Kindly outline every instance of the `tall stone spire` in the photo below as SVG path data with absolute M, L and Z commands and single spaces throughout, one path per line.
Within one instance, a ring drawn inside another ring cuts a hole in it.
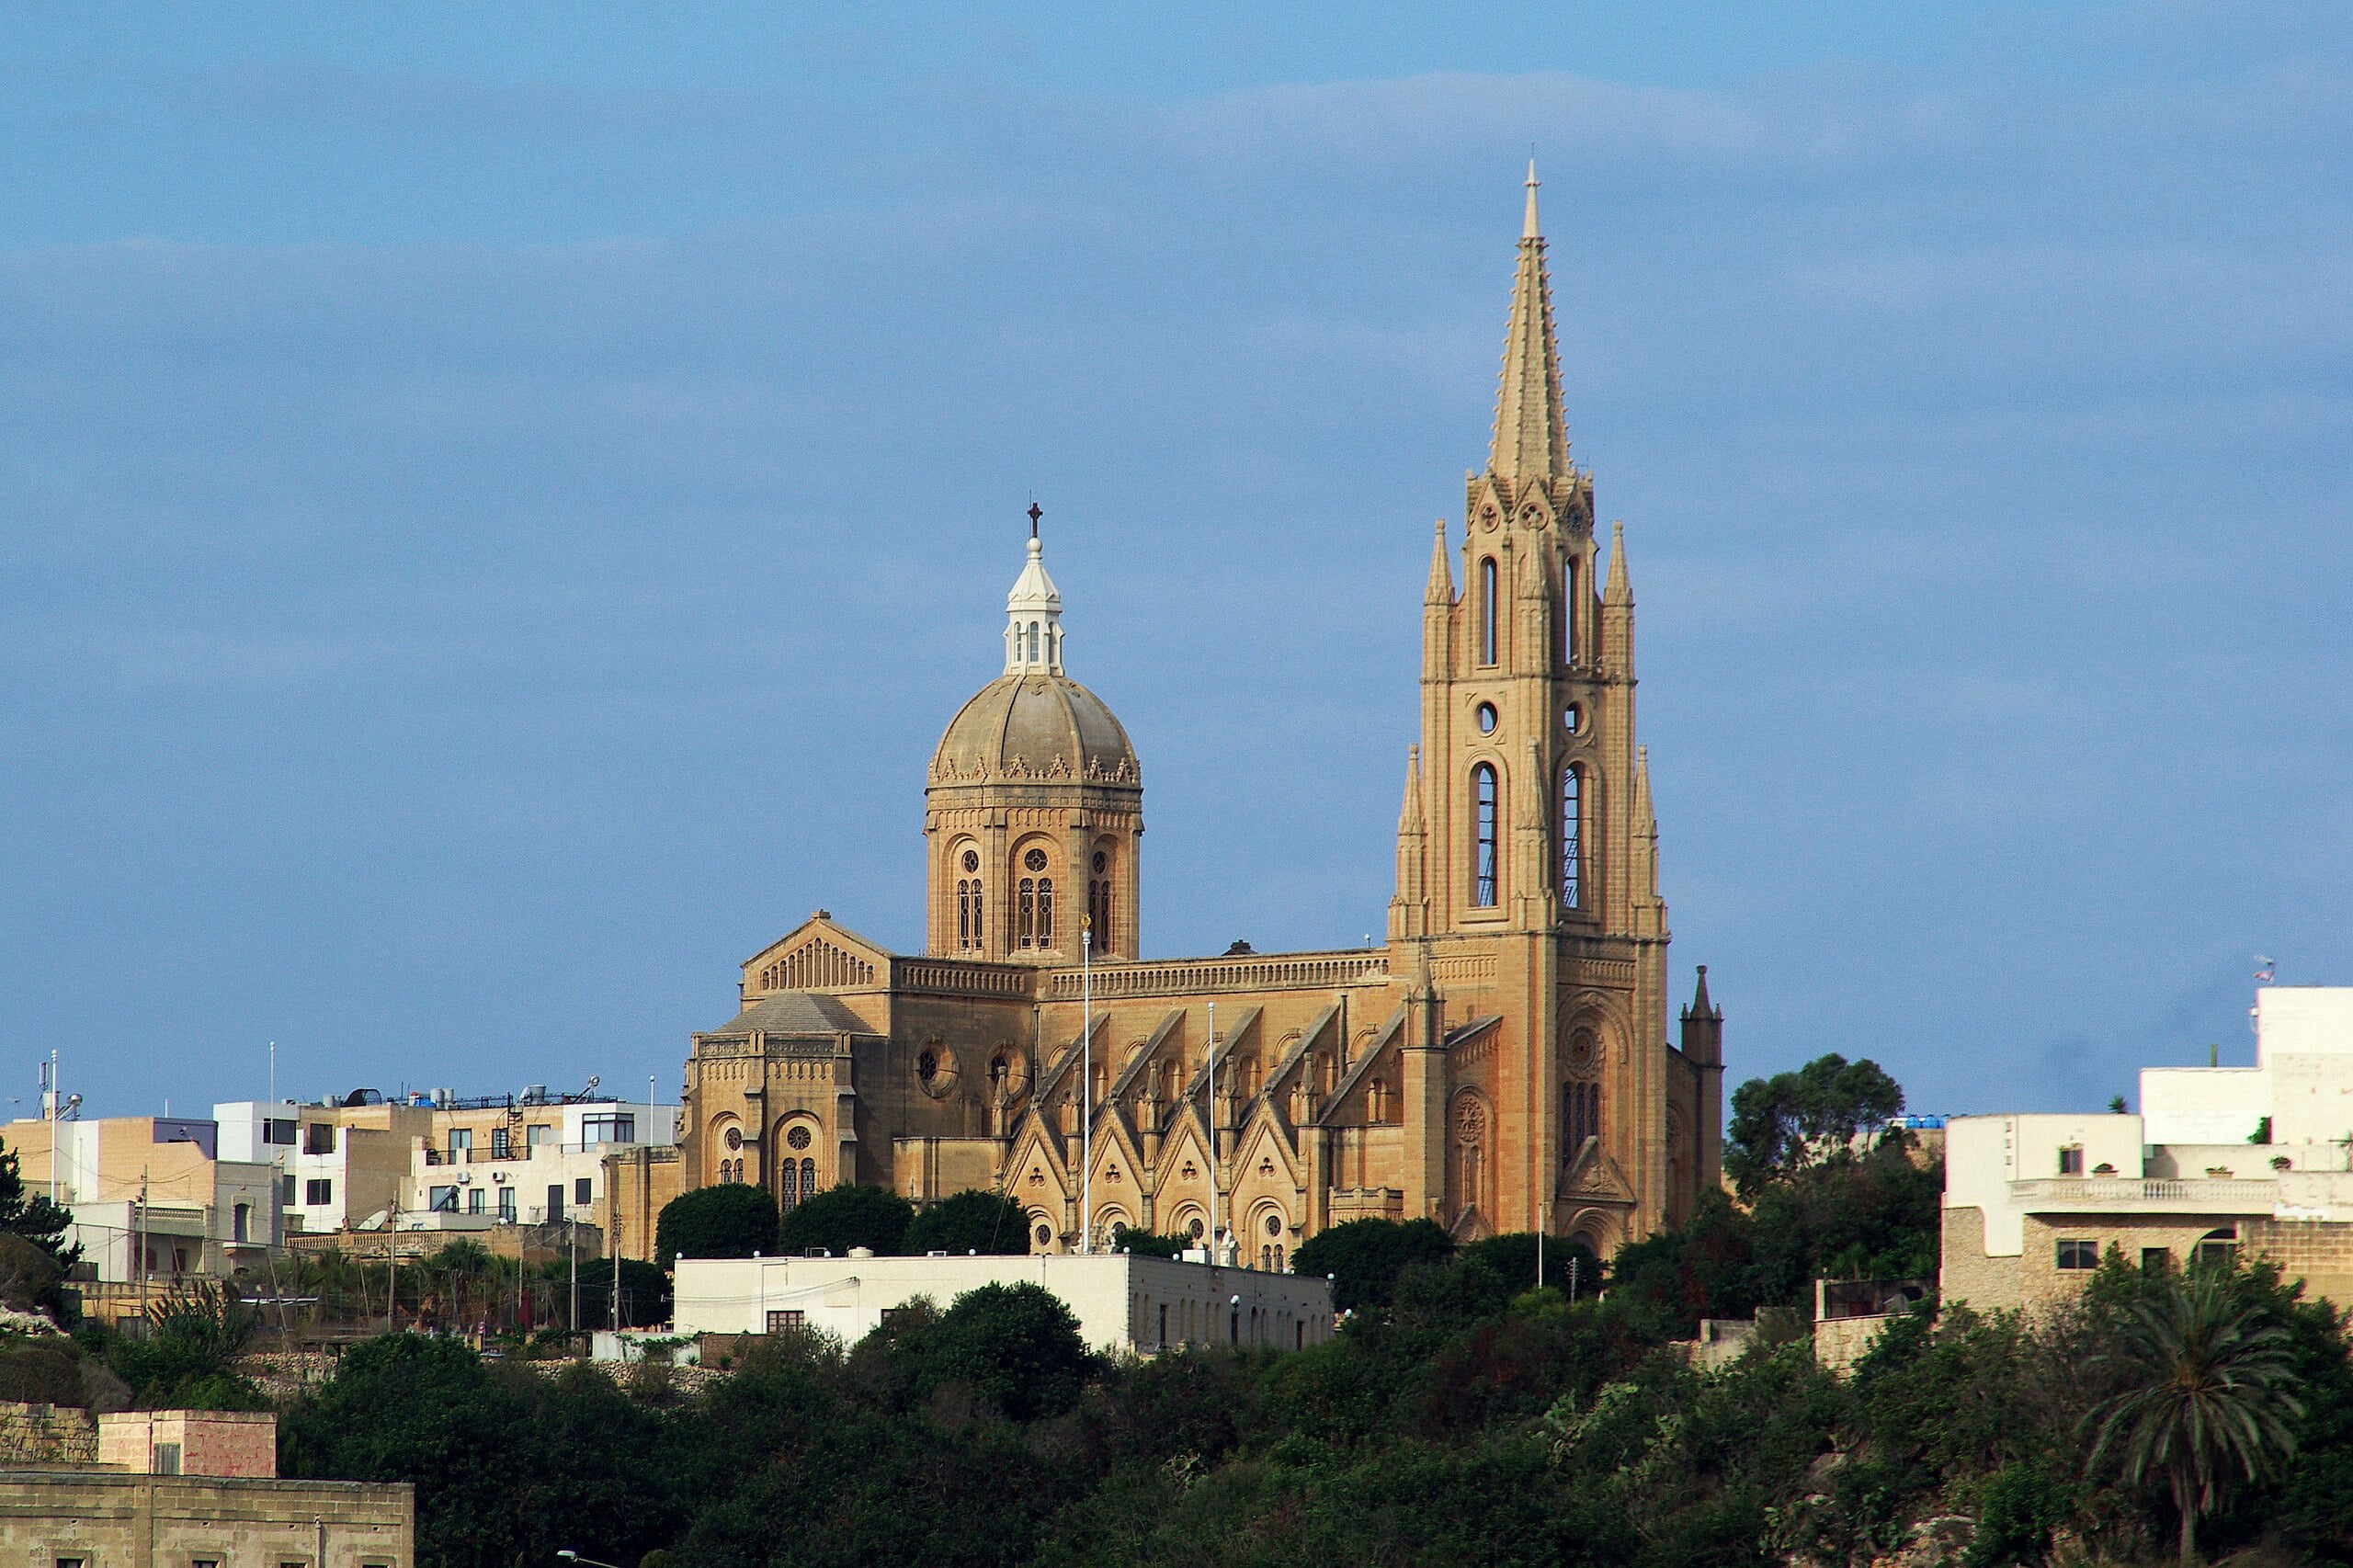
M 1543 240 L 1539 221 L 1534 161 L 1530 160 L 1527 183 L 1527 204 L 1514 294 L 1506 334 L 1489 469 L 1501 478 L 1516 482 L 1565 477 L 1569 472 L 1567 441 Z
M 1447 556 L 1446 522 L 1442 517 L 1437 521 L 1430 571 L 1426 589 L 1426 605 L 1452 605 L 1455 597 L 1449 564 Z
M 1036 531 L 1040 511 L 1033 503 L 1030 512 L 1032 526 L 1026 565 L 1008 594 L 1006 674 L 1063 674 L 1062 632 L 1059 622 L 1061 601 L 1057 589 L 1043 567 L 1041 543 Z
M 1604 604 L 1609 608 L 1627 608 L 1633 604 L 1629 573 L 1627 569 L 1622 520 L 1615 520 L 1612 526 L 1611 558 L 1605 585 Z

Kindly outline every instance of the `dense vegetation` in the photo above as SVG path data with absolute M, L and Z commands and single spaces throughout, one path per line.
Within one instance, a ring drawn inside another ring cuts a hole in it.
M 1907 1278 L 1933 1273 L 1940 1174 L 1904 1133 L 1877 1131 L 1892 1088 L 1870 1063 L 1835 1063 L 1734 1101 L 1741 1199 L 1705 1201 L 1686 1225 L 1620 1253 L 1597 1295 L 1589 1254 L 1552 1244 L 1539 1286 L 1535 1237 L 1505 1235 L 1456 1250 L 1431 1226 L 1358 1222 L 1302 1246 L 1299 1267 L 1330 1274 L 1354 1308 L 1332 1343 L 1294 1353 L 1187 1350 L 1143 1362 L 1087 1355 L 1065 1308 L 1031 1285 L 993 1288 L 904 1313 L 855 1346 L 801 1333 L 766 1337 L 715 1376 L 483 1358 L 456 1341 L 404 1332 L 353 1346 L 331 1378 L 282 1413 L 283 1473 L 415 1483 L 420 1568 L 491 1568 L 552 1561 L 555 1551 L 644 1568 L 827 1564 L 1268 1565 L 1336 1563 L 1866 1564 L 1940 1540 L 1966 1564 L 2151 1562 L 2267 1549 L 2277 1562 L 2353 1562 L 2353 1380 L 2343 1318 L 2258 1266 L 2145 1274 L 2112 1254 L 2076 1304 L 2028 1318 L 1921 1303 L 1843 1377 L 1816 1366 L 1809 1324 L 1815 1277 Z M 237 1303 L 192 1298 L 147 1347 L 94 1343 L 62 1368 L 0 1352 L 0 1378 L 113 1378 L 118 1398 L 236 1400 Z M 1755 1347 L 1722 1370 L 1702 1370 L 1678 1344 L 1699 1318 L 1755 1316 Z M 936 1233 L 951 1240 L 996 1219 L 968 1201 Z M 835 1199 L 845 1226 L 892 1218 L 870 1199 Z

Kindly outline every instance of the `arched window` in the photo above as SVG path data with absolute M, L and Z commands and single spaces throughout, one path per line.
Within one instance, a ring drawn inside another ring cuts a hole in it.
M 801 1198 L 798 1162 L 788 1159 L 781 1162 L 779 1204 L 781 1210 L 788 1211 L 796 1207 Z
M 817 1191 L 817 1178 L 814 1160 L 811 1158 L 800 1161 L 801 1192 L 804 1199 L 814 1196 Z
M 1574 665 L 1578 656 L 1581 600 L 1578 594 L 1578 562 L 1572 557 L 1566 562 L 1563 577 L 1564 588 L 1562 621 L 1563 663 Z
M 1560 833 L 1562 903 L 1568 909 L 1582 908 L 1582 863 L 1583 848 L 1582 781 L 1580 769 L 1573 766 L 1563 771 Z
M 1037 893 L 1037 946 L 1040 949 L 1051 949 L 1054 944 L 1053 895 L 1053 882 L 1051 877 L 1038 878 Z
M 1097 953 L 1109 952 L 1112 947 L 1112 886 L 1109 874 L 1109 858 L 1107 851 L 1098 850 L 1092 856 L 1088 899 L 1088 917 L 1092 933 L 1092 948 Z
M 1483 558 L 1480 567 L 1479 631 L 1480 664 L 1489 665 L 1497 664 L 1497 568 L 1494 558 Z
M 1030 878 L 1022 878 L 1017 886 L 1017 944 L 1022 949 L 1032 949 L 1036 944 L 1036 881 Z
M 1497 776 L 1493 766 L 1483 762 L 1473 768 L 1474 807 L 1474 867 L 1473 904 L 1479 908 L 1495 907 L 1497 901 Z
M 1040 624 L 1034 621 L 1029 625 L 1028 635 L 1027 658 L 1031 663 L 1039 662 L 1040 655 Z

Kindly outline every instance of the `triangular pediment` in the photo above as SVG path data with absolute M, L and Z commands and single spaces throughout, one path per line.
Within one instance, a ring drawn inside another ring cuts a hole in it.
M 892 952 L 834 921 L 827 912 L 820 912 L 746 960 L 743 967 L 745 998 L 784 991 L 849 991 L 873 989 L 887 984 Z
M 1636 1200 L 1631 1185 L 1616 1162 L 1601 1148 L 1598 1140 L 1591 1137 L 1567 1169 L 1558 1192 L 1562 1199 L 1608 1204 L 1631 1204 Z

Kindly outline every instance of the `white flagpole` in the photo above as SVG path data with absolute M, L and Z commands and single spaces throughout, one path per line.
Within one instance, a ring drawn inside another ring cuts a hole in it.
M 1218 1108 L 1216 1096 L 1217 1040 L 1215 1027 L 1215 1003 L 1211 1001 L 1208 1005 L 1208 1066 L 1209 1074 L 1208 1096 L 1211 1165 L 1210 1175 L 1211 1185 L 1211 1206 L 1210 1261 L 1214 1266 L 1220 1259 L 1218 1126 Z
M 1091 1162 L 1092 1090 L 1091 1050 L 1091 916 L 1082 916 L 1083 1062 L 1082 1097 L 1082 1253 L 1092 1253 Z

